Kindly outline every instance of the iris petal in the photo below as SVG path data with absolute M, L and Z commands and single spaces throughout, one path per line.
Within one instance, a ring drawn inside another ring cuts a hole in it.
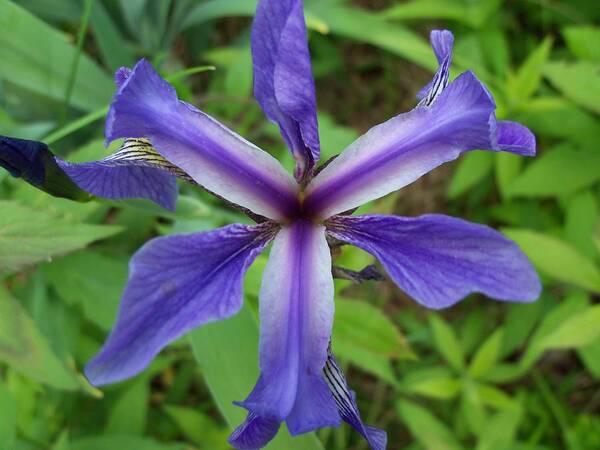
M 296 162 L 296 178 L 300 180 L 309 174 L 315 163 L 319 160 L 320 148 L 317 119 L 316 96 L 309 52 L 302 0 L 261 0 L 257 8 L 252 31 L 252 51 L 254 67 L 254 90 L 255 96 L 269 120 L 279 125 L 281 133 Z
M 121 85 L 115 96 L 107 117 L 106 132 L 107 141 L 130 137 L 150 139 L 154 147 L 165 159 L 191 176 L 197 183 L 225 199 L 266 217 L 278 220 L 295 214 L 297 207 L 297 185 L 292 177 L 286 172 L 275 158 L 251 144 L 207 115 L 187 104 L 178 100 L 174 88 L 161 78 L 147 61 L 141 60 Z
M 322 376 L 322 370 L 325 364 L 333 319 L 333 281 L 331 273 L 331 256 L 325 237 L 325 228 L 307 221 L 296 221 L 291 225 L 283 228 L 276 237 L 263 277 L 263 283 L 260 294 L 260 317 L 261 321 L 260 362 L 261 375 L 254 389 L 247 399 L 239 404 L 258 416 L 286 421 L 291 434 L 295 435 L 323 427 L 339 425 L 340 418 L 332 397 Z
M 187 235 L 175 235 L 154 239 L 141 248 L 131 260 L 129 280 L 123 296 L 116 324 L 100 352 L 86 367 L 85 374 L 93 385 L 102 385 L 126 379 L 142 371 L 163 347 L 186 332 L 205 323 L 226 318 L 238 312 L 242 304 L 242 281 L 246 270 L 271 239 L 275 231 L 271 222 L 257 226 L 233 225 L 212 231 Z
M 451 306 L 469 294 L 479 292 L 496 299 L 507 301 L 530 302 L 538 299 L 541 289 L 540 281 L 532 265 L 516 244 L 489 227 L 442 215 L 427 215 L 415 218 L 389 216 L 336 216 L 328 222 L 328 231 L 333 237 L 357 246 L 377 257 L 388 273 L 399 287 L 421 304 L 427 307 L 436 309 Z

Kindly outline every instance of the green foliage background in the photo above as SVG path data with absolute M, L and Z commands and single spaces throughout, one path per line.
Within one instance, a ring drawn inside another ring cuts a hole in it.
M 501 118 L 522 121 L 536 132 L 540 155 L 531 161 L 508 154 L 472 152 L 455 164 L 441 168 L 406 189 L 364 208 L 372 212 L 417 215 L 435 210 L 498 227 L 521 245 L 543 275 L 544 293 L 538 302 L 528 306 L 501 304 L 474 295 L 452 310 L 437 314 L 421 309 L 388 282 L 358 286 L 337 281 L 334 347 L 349 376 L 366 420 L 388 430 L 390 450 L 596 450 L 600 448 L 600 222 L 600 8 L 595 0 L 305 0 L 318 95 L 324 161 L 335 154 L 371 126 L 413 106 L 415 93 L 427 82 L 436 63 L 426 39 L 429 29 L 447 27 L 456 33 L 455 71 L 473 69 L 495 94 Z M 80 373 L 84 363 L 96 352 L 112 324 L 127 274 L 127 260 L 140 245 L 155 235 L 210 229 L 245 218 L 194 188 L 182 185 L 177 211 L 169 214 L 143 201 L 78 203 L 52 198 L 0 172 L 0 450 L 126 450 L 225 449 L 227 434 L 245 415 L 230 402 L 244 399 L 257 377 L 257 295 L 264 256 L 259 259 L 246 278 L 247 305 L 239 315 L 223 323 L 206 326 L 173 344 L 140 376 L 100 392 L 88 385 Z M 0 0 L 0 134 L 43 140 L 72 162 L 99 159 L 109 152 L 102 147 L 102 121 L 113 92 L 111 72 L 144 56 L 171 77 L 180 94 L 290 164 L 275 127 L 266 122 L 251 95 L 250 22 L 254 0 Z M 291 440 L 284 430 L 268 448 L 275 450 L 366 449 L 357 434 L 344 427 Z M 335 263 L 359 270 L 373 260 L 357 249 L 344 248 Z

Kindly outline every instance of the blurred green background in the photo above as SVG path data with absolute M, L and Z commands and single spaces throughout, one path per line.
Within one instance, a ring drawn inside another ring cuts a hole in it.
M 600 450 L 600 227 L 600 9 L 596 0 L 305 0 L 318 97 L 323 160 L 330 158 L 370 127 L 414 106 L 416 93 L 429 79 L 437 64 L 426 38 L 430 29 L 448 27 L 456 34 L 454 75 L 471 68 L 494 92 L 500 117 L 523 122 L 537 134 L 539 157 L 527 160 L 514 155 L 474 152 L 429 174 L 407 188 L 362 209 L 369 212 L 417 215 L 429 212 L 445 213 L 492 225 L 517 241 L 534 262 L 544 281 L 543 297 L 533 305 L 508 305 L 474 295 L 453 309 L 435 314 L 416 305 L 389 282 L 357 284 L 337 280 L 334 348 L 357 395 L 365 420 L 387 430 L 390 450 Z M 80 370 L 99 347 L 111 326 L 127 274 L 127 261 L 138 247 L 153 236 L 209 229 L 247 219 L 192 186 L 182 185 L 177 211 L 169 214 L 144 201 L 75 203 L 49 197 L 0 171 L 0 450 L 140 450 L 227 449 L 226 436 L 245 414 L 230 403 L 244 398 L 257 378 L 257 291 L 266 256 L 260 257 L 246 278 L 247 307 L 234 319 L 197 330 L 164 350 L 147 371 L 132 380 L 97 391 L 85 383 Z M 251 94 L 252 84 L 249 31 L 255 0 L 0 0 L 0 134 L 46 141 L 60 155 L 72 161 L 98 160 L 109 153 L 102 146 L 104 113 L 114 90 L 112 72 L 145 56 L 166 76 L 171 75 L 181 98 L 194 103 L 286 162 L 291 162 L 275 127 L 267 123 Z M 291 440 L 285 430 L 269 448 L 275 450 L 365 450 L 367 445 L 346 426 Z M 373 261 L 358 249 L 344 248 L 335 264 L 359 270 Z

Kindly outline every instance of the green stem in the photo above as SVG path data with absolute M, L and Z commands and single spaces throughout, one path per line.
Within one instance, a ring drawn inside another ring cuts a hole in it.
M 83 48 L 83 43 L 88 27 L 93 0 L 85 0 L 85 4 L 77 39 L 77 46 L 75 55 L 72 63 L 66 90 L 62 111 L 60 117 L 59 124 L 63 125 L 66 119 L 73 91 L 80 59 Z

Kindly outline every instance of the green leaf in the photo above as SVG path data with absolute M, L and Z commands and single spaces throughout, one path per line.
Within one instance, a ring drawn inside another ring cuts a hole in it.
M 16 436 L 17 418 L 17 405 L 15 400 L 10 392 L 0 379 L 0 449 L 6 449 L 8 450 L 13 448 Z
M 52 450 L 70 450 L 69 436 L 69 432 L 65 429 L 59 436 L 52 448 Z
M 545 349 L 567 349 L 584 347 L 593 343 L 596 339 L 600 338 L 600 305 L 589 307 L 565 320 L 551 333 L 543 338 L 540 343 L 540 346 Z
M 409 393 L 420 395 L 431 398 L 438 399 L 451 399 L 457 396 L 461 388 L 461 382 L 450 374 L 443 371 L 428 368 L 426 369 L 415 371 L 407 375 L 401 384 L 401 389 Z
M 364 301 L 341 300 L 336 302 L 336 310 L 333 329 L 333 340 L 339 348 L 343 345 L 350 350 L 346 353 L 351 353 L 352 349 L 356 347 L 374 353 L 392 358 L 411 355 L 407 342 L 392 321 L 378 308 Z
M 465 368 L 465 358 L 463 350 L 457 337 L 452 328 L 439 316 L 433 313 L 429 318 L 430 325 L 433 332 L 434 342 L 436 347 L 439 352 L 456 370 L 461 371 Z
M 35 324 L 22 307 L 4 288 L 0 287 L 0 360 L 9 364 L 11 368 L 32 379 L 59 389 L 70 390 L 78 390 L 82 385 L 79 377 L 74 370 L 68 369 L 66 365 L 55 356 L 48 341 L 38 330 Z
M 162 408 L 167 414 L 177 425 L 181 432 L 193 442 L 203 448 L 207 448 L 217 450 L 226 450 L 230 448 L 226 441 L 230 432 L 223 427 L 218 425 L 214 420 L 207 415 L 193 409 L 171 405 L 167 405 Z
M 558 280 L 580 286 L 593 292 L 600 293 L 600 270 L 588 259 L 573 247 L 567 243 L 552 236 L 545 234 L 522 229 L 504 229 L 503 232 L 511 239 L 517 242 L 538 269 Z
M 517 412 L 521 409 L 519 403 L 511 398 L 503 391 L 493 386 L 484 384 L 480 384 L 476 386 L 479 398 L 483 404 L 501 410 L 508 410 L 513 412 Z
M 600 379 L 600 338 L 588 345 L 578 349 L 578 353 L 580 357 L 587 369 L 596 379 Z
M 86 437 L 71 441 L 71 450 L 105 450 L 109 449 L 138 450 L 189 450 L 189 446 L 185 444 L 173 444 L 161 443 L 153 439 L 143 437 L 123 435 L 104 435 L 96 437 Z
M 0 76 L 18 86 L 59 101 L 64 99 L 70 68 L 76 52 L 75 47 L 69 43 L 63 34 L 52 28 L 12 2 L 5 0 L 0 0 L 0 60 Z M 87 112 L 100 108 L 108 103 L 114 90 L 114 85 L 110 77 L 104 72 L 86 55 L 82 53 L 71 99 L 72 105 Z
M 43 272 L 49 283 L 66 302 L 72 305 L 78 305 L 83 309 L 84 317 L 104 330 L 110 330 L 115 320 L 120 298 L 127 279 L 127 262 L 126 258 L 110 257 L 91 251 L 86 251 L 73 254 L 56 260 L 49 264 L 42 266 Z
M 134 56 L 129 49 L 126 41 L 101 2 L 95 1 L 93 5 L 90 19 L 93 32 L 101 52 L 103 59 L 111 70 L 115 71 L 123 66 L 132 67 L 135 62 Z
M 231 429 L 242 423 L 246 416 L 246 411 L 242 408 L 233 405 L 232 401 L 240 401 L 246 398 L 251 391 L 259 376 L 258 363 L 258 329 L 256 321 L 247 305 L 238 314 L 231 318 L 224 321 L 208 324 L 193 331 L 189 336 L 195 356 L 202 371 L 205 380 L 218 407 Z M 313 433 L 292 438 L 286 430 L 281 430 L 275 439 L 265 449 L 270 450 L 323 450 L 322 445 Z
M 13 272 L 31 264 L 50 259 L 54 256 L 62 255 L 84 247 L 93 242 L 114 235 L 120 231 L 120 227 L 80 224 L 72 224 L 62 219 L 56 218 L 38 210 L 30 209 L 16 202 L 6 201 L 0 201 L 0 210 L 2 214 L 0 218 L 0 272 Z
M 579 250 L 583 254 L 592 260 L 598 255 L 598 250 L 594 247 L 592 239 L 597 226 L 600 222 L 600 212 L 597 197 L 590 191 L 584 191 L 569 199 L 567 204 L 565 224 L 565 235 L 569 242 Z
M 427 450 L 458 450 L 462 448 L 446 425 L 429 412 L 428 410 L 414 403 L 405 400 L 397 402 L 396 407 L 400 416 L 416 440 Z
M 484 431 L 480 434 L 476 450 L 515 450 L 514 442 L 517 431 L 523 415 L 522 409 L 520 408 L 516 411 L 504 411 L 496 414 L 488 419 Z
M 525 101 L 535 93 L 539 87 L 542 77 L 542 68 L 547 61 L 552 47 L 552 39 L 548 37 L 542 41 L 538 47 L 531 52 L 525 61 L 514 75 L 509 77 L 507 83 L 507 94 L 512 101 L 518 102 Z
M 560 62 L 556 62 L 548 63 L 544 66 L 543 73 L 556 88 L 568 98 L 581 105 L 597 113 L 600 113 L 600 77 L 598 73 L 599 69 L 598 64 L 583 61 L 574 63 Z
M 447 197 L 451 199 L 458 197 L 487 177 L 492 171 L 494 160 L 494 153 L 481 151 L 479 152 L 471 152 L 464 156 L 459 162 L 447 192 Z
M 496 181 L 500 192 L 503 198 L 508 198 L 508 194 L 510 186 L 520 173 L 525 159 L 519 155 L 513 154 L 506 152 L 499 152 L 495 154 L 495 171 Z
M 600 42 L 600 27 L 596 26 L 580 25 L 576 26 L 568 26 L 562 29 L 562 34 L 571 53 L 580 59 L 596 62 L 600 62 L 600 48 L 597 43 Z
M 480 347 L 475 354 L 468 370 L 470 374 L 473 378 L 477 379 L 485 375 L 494 368 L 499 359 L 503 340 L 503 329 L 501 328 L 493 333 Z
M 130 383 L 114 404 L 111 409 L 105 430 L 105 434 L 120 434 L 143 435 L 145 431 L 146 427 L 150 394 L 149 381 L 146 376 L 142 376 Z
M 510 196 L 537 197 L 565 195 L 590 185 L 600 179 L 600 153 L 591 149 L 580 150 L 568 144 L 564 144 L 547 151 L 533 161 L 520 176 L 516 178 L 507 191 Z

